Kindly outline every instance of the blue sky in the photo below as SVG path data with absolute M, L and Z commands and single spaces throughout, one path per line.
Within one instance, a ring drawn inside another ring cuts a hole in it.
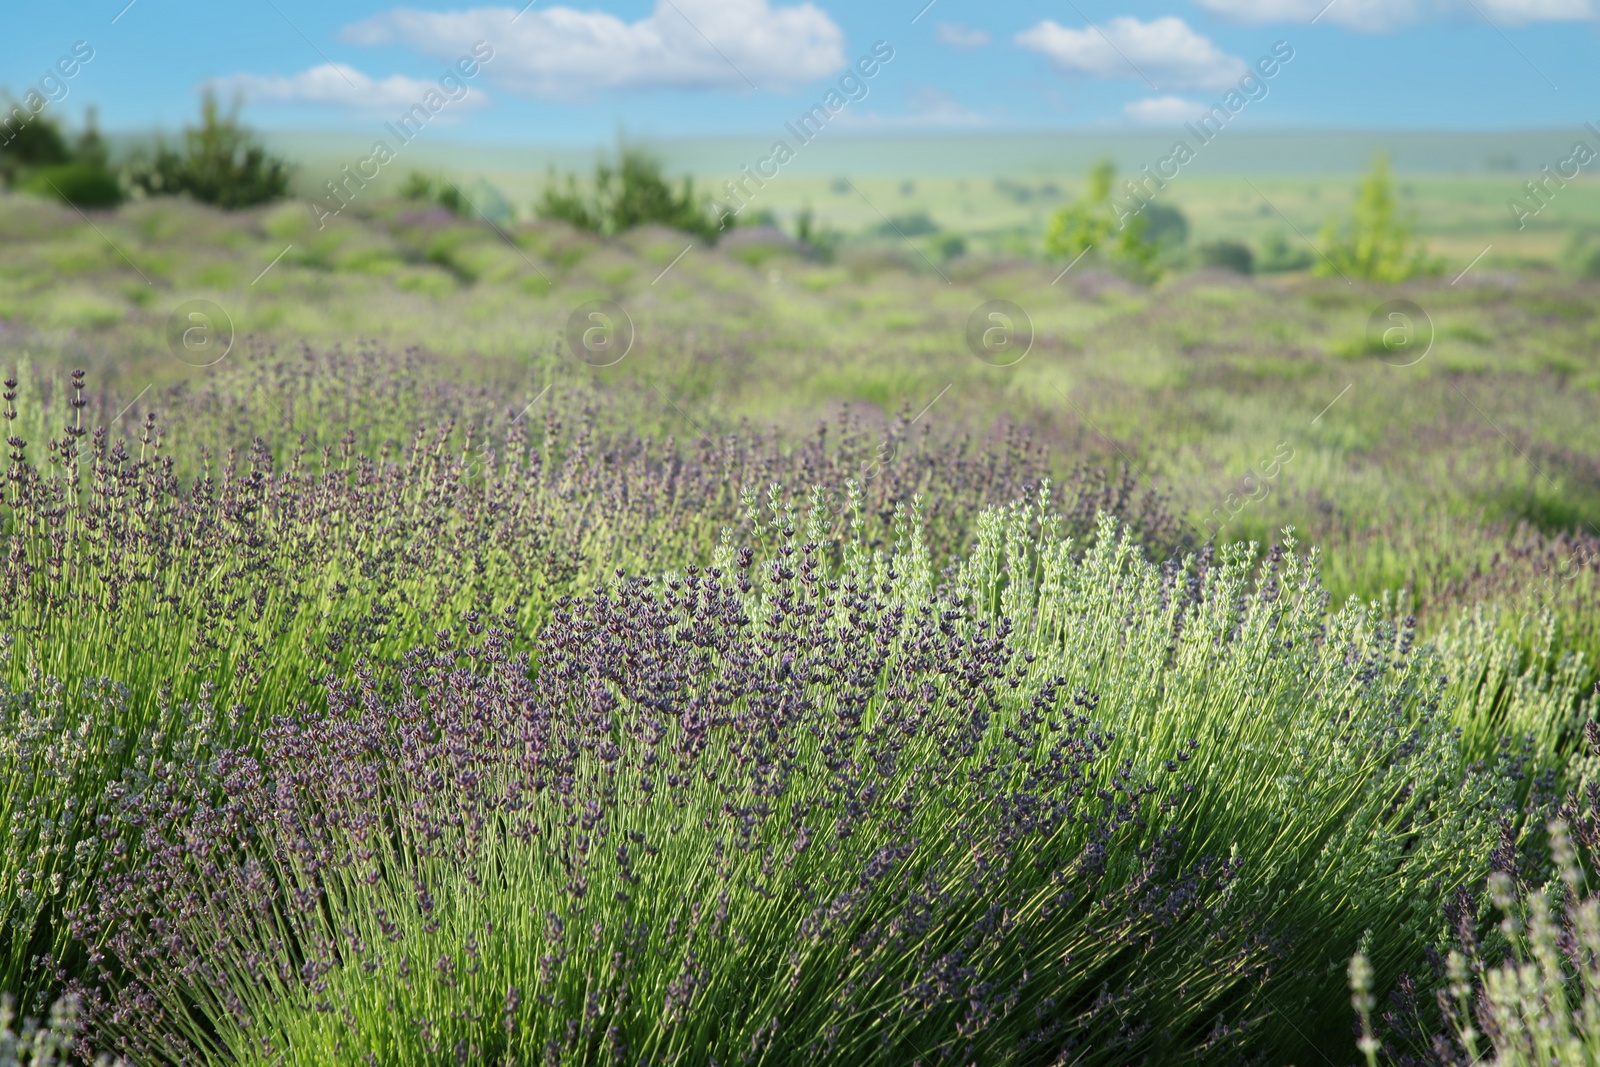
M 880 40 L 894 49 L 843 110 L 837 128 L 859 132 L 1167 128 L 1218 102 L 1280 40 L 1294 50 L 1245 110 L 1251 126 L 1479 129 L 1566 126 L 1600 119 L 1600 0 L 1333 0 L 1220 0 L 1112 4 L 1098 0 L 934 0 L 878 0 L 846 4 L 841 0 L 537 0 L 530 7 L 429 4 L 403 8 L 377 0 L 230 0 L 95 0 L 67 5 L 22 5 L 7 13 L 0 51 L 0 85 L 19 95 L 42 83 L 58 114 L 75 123 L 92 103 L 109 130 L 174 129 L 192 117 L 199 88 L 208 83 L 245 98 L 247 120 L 262 128 L 348 130 L 392 119 L 420 100 L 480 40 L 495 52 L 437 116 L 460 139 L 569 144 L 608 141 L 616 132 L 663 137 L 775 132 L 826 94 Z M 71 78 L 49 79 L 57 65 L 82 40 L 94 53 Z

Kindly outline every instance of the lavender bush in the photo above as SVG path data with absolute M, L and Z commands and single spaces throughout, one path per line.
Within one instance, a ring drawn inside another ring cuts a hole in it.
M 1476 758 L 1464 751 L 1448 687 L 1451 653 L 1416 641 L 1412 620 L 1388 618 L 1381 605 L 1353 601 L 1333 613 L 1317 579 L 1317 553 L 1298 554 L 1291 537 L 1260 560 L 1251 546 L 1234 545 L 1178 563 L 1152 563 L 1109 523 L 1082 553 L 1061 534 L 1045 498 L 986 513 L 979 521 L 976 545 L 954 579 L 954 592 L 983 618 L 1009 623 L 1039 672 L 1103 695 L 1097 710 L 1114 742 L 1112 754 L 1171 750 L 1188 738 L 1199 739 L 1194 793 L 1167 797 L 1202 853 L 1236 856 L 1241 868 L 1229 904 L 1250 917 L 1272 960 L 1271 981 L 1234 980 L 1235 990 L 1258 1014 L 1265 1045 L 1297 1058 L 1342 1041 L 1344 962 L 1363 936 L 1386 982 L 1446 934 L 1445 905 L 1456 888 L 1481 882 L 1490 852 L 1508 832 L 1518 836 L 1538 802 L 1532 753 L 1513 746 Z
M 10 455 L 0 505 L 5 561 L 0 576 L 1 775 L 6 783 L 0 822 L 8 840 L 0 875 L 0 986 L 34 1008 L 81 965 L 81 951 L 68 949 L 61 911 L 78 903 L 108 853 L 83 837 L 120 792 L 138 793 L 163 763 L 182 762 L 219 744 L 253 747 L 272 716 L 323 701 L 322 676 L 348 672 L 358 660 L 383 665 L 471 611 L 515 614 L 518 649 L 526 648 L 560 596 L 592 588 L 617 565 L 645 571 L 708 561 L 721 528 L 751 532 L 745 484 L 765 488 L 778 475 L 859 485 L 855 515 L 870 542 L 889 539 L 896 499 L 924 488 L 939 501 L 927 528 L 941 553 L 955 553 L 969 519 L 991 492 L 1020 491 L 1040 457 L 1022 434 L 943 446 L 894 423 L 891 449 L 849 414 L 789 450 L 771 436 L 735 435 L 686 447 L 613 434 L 584 398 L 550 398 L 542 419 L 506 417 L 492 432 L 446 421 L 392 445 L 386 433 L 431 403 L 449 417 L 483 416 L 491 401 L 480 391 L 423 384 L 401 373 L 408 358 L 306 353 L 297 362 L 253 364 L 220 379 L 217 393 L 179 395 L 172 444 L 156 411 L 146 409 L 126 437 L 89 427 L 88 413 L 104 405 L 81 373 L 33 383 L 34 403 L 15 377 L 3 389 Z M 262 420 L 273 409 L 255 376 L 271 373 L 290 385 L 287 403 L 359 417 L 358 393 L 371 390 L 373 423 L 355 423 L 328 447 L 312 448 Z M 1124 505 L 1153 533 L 1171 525 L 1159 498 L 1085 467 L 1070 498 L 1074 523 L 1103 505 Z M 241 452 L 212 453 L 197 442 L 255 428 L 268 435 Z
M 770 561 L 740 550 L 728 568 L 694 569 L 661 583 L 635 578 L 559 607 L 531 657 L 511 653 L 511 618 L 412 654 L 391 686 L 365 671 L 332 684 L 327 708 L 278 719 L 257 754 L 237 750 L 182 768 L 123 806 L 121 824 L 137 828 L 149 859 L 105 884 L 78 931 L 99 948 L 104 1028 L 134 1060 L 338 1063 L 1128 1062 L 1156 1054 L 1169 1063 L 1232 1038 L 1201 969 L 1192 991 L 1162 984 L 1162 963 L 1239 969 L 1238 935 L 1218 909 L 1237 867 L 1192 851 L 1165 814 L 1192 742 L 1136 760 L 1106 757 L 1116 742 L 1092 722 L 1096 697 L 1053 680 L 1033 685 L 1003 626 L 977 620 L 950 599 L 907 597 L 892 577 L 850 568 L 830 579 L 817 549 L 786 527 Z
M 1593 881 L 1600 852 L 1600 725 L 1590 723 L 1585 731 L 1587 754 L 1573 767 L 1579 784 L 1549 808 L 1548 835 L 1539 842 L 1550 862 L 1533 862 L 1504 846 L 1493 853 L 1486 887 L 1459 891 L 1447 912 L 1453 936 L 1443 951 L 1430 953 L 1428 970 L 1397 982 L 1380 1010 L 1370 966 L 1361 952 L 1352 959 L 1349 970 L 1359 1047 L 1370 1067 L 1381 1061 L 1404 1067 L 1465 1067 L 1469 1065 L 1584 1067 L 1600 1060 L 1600 901 L 1594 894 Z

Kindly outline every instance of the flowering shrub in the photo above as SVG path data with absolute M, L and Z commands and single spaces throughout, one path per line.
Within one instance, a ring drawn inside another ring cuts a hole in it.
M 1489 1064 L 1499 1067 L 1587 1067 L 1600 1061 L 1600 903 L 1591 886 L 1600 847 L 1600 725 L 1590 721 L 1583 731 L 1587 752 L 1574 761 L 1574 777 L 1580 784 L 1546 809 L 1548 834 L 1533 857 L 1502 845 L 1492 852 L 1486 891 L 1459 890 L 1446 909 L 1452 942 L 1428 957 L 1434 985 L 1432 1003 L 1420 994 L 1428 986 L 1407 975 L 1395 984 L 1375 1025 L 1374 978 L 1363 954 L 1353 957 L 1349 971 L 1358 1024 L 1358 1045 L 1370 1067 L 1380 1062 L 1443 1067 Z M 1546 847 L 1550 863 L 1539 862 Z
M 1259 560 L 1251 546 L 1234 545 L 1178 563 L 1151 562 L 1109 522 L 1081 554 L 1061 532 L 1046 497 L 987 512 L 978 521 L 976 544 L 954 579 L 954 591 L 984 618 L 1007 621 L 1039 674 L 1102 694 L 1097 713 L 1112 738 L 1111 755 L 1169 751 L 1188 738 L 1199 738 L 1193 793 L 1163 795 L 1201 853 L 1236 856 L 1240 874 L 1229 890 L 1229 907 L 1250 918 L 1272 963 L 1269 982 L 1244 974 L 1210 973 L 1205 979 L 1240 996 L 1267 1046 L 1296 1059 L 1344 1040 L 1344 954 L 1330 954 L 1329 945 L 1366 943 L 1373 963 L 1387 982 L 1443 934 L 1445 906 L 1457 888 L 1479 883 L 1504 832 L 1520 833 L 1529 791 L 1529 756 L 1509 749 L 1468 757 L 1446 704 L 1445 660 L 1434 646 L 1415 643 L 1411 620 L 1389 620 L 1379 606 L 1354 601 L 1331 613 L 1317 577 L 1317 553 L 1297 554 L 1291 538 Z
M 513 610 L 517 649 L 527 648 L 559 597 L 594 587 L 614 565 L 647 571 L 708 561 L 722 527 L 751 533 L 751 497 L 739 490 L 789 476 L 808 486 L 857 482 L 854 516 L 870 543 L 892 538 L 894 503 L 928 490 L 928 532 L 942 555 L 954 555 L 971 516 L 991 493 L 1017 493 L 1038 470 L 1039 452 L 1023 435 L 945 446 L 909 435 L 903 419 L 888 428 L 892 460 L 879 458 L 877 437 L 848 417 L 786 452 L 772 436 L 740 435 L 686 447 L 608 434 L 604 417 L 552 398 L 544 419 L 505 418 L 490 434 L 448 422 L 392 445 L 387 432 L 428 411 L 488 422 L 496 401 L 472 390 L 413 384 L 406 358 L 306 353 L 294 361 L 255 361 L 200 392 L 175 393 L 172 438 L 152 410 L 126 439 L 88 426 L 97 402 L 82 373 L 33 383 L 32 405 L 15 377 L 3 389 L 11 459 L 0 492 L 0 680 L 0 830 L 0 986 L 31 1005 L 82 964 L 82 951 L 69 946 L 61 913 L 80 904 L 102 863 L 126 854 L 84 839 L 118 794 L 138 794 L 169 764 L 208 757 L 216 745 L 253 746 L 272 717 L 324 699 L 320 679 L 367 660 L 376 670 L 472 610 L 496 617 Z M 1152 535 L 1173 527 L 1160 498 L 1086 467 L 1070 492 L 1066 521 L 1080 527 L 1102 507 L 1123 507 Z M 269 422 L 262 395 L 323 422 L 369 414 L 326 448 L 310 449 Z M 256 433 L 248 450 L 211 455 L 200 443 Z
M 107 883 L 79 933 L 103 948 L 106 1028 L 136 1061 L 221 1057 L 252 1062 L 930 1062 L 941 1058 L 1115 1063 L 1183 1042 L 1212 1024 L 1216 1004 L 1163 998 L 1160 1027 L 1142 1017 L 1170 931 L 1187 919 L 1219 927 L 1211 948 L 1230 950 L 1214 908 L 1236 867 L 1192 853 L 1153 796 L 1192 754 L 1192 743 L 1154 754 L 1153 778 L 1092 722 L 1096 697 L 1049 681 L 1034 687 L 1003 626 L 975 620 L 950 600 L 905 601 L 858 569 L 829 579 L 813 543 L 795 545 L 792 530 L 769 562 L 739 551 L 729 569 L 691 570 L 661 583 L 635 578 L 559 607 L 532 656 L 512 654 L 509 629 L 473 619 L 463 647 L 441 634 L 434 648 L 410 654 L 392 686 L 364 671 L 332 685 L 327 708 L 277 720 L 256 755 L 242 750 L 178 770 L 122 808 L 150 858 Z

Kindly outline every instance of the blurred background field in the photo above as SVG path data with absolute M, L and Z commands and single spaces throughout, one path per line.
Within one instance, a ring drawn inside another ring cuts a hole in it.
M 231 213 L 164 197 L 91 214 L 15 192 L 0 198 L 0 344 L 41 368 L 89 368 L 100 416 L 132 428 L 169 388 L 195 388 L 216 372 L 174 359 L 165 325 L 181 300 L 210 299 L 226 310 L 237 340 L 226 358 L 232 369 L 300 344 L 415 347 L 502 392 L 508 409 L 520 408 L 547 388 L 600 385 L 632 396 L 641 432 L 714 436 L 746 418 L 796 436 L 844 403 L 945 435 L 1009 424 L 1033 430 L 1065 467 L 1084 461 L 1129 468 L 1141 483 L 1172 495 L 1176 512 L 1201 533 L 1263 540 L 1288 523 L 1328 553 L 1328 580 L 1338 595 L 1410 588 L 1423 600 L 1487 567 L 1520 526 L 1541 537 L 1600 530 L 1600 429 L 1591 416 L 1599 385 L 1597 283 L 1572 265 L 1569 248 L 1600 216 L 1600 198 L 1578 181 L 1520 230 L 1506 204 L 1539 158 L 1557 158 L 1574 133 L 1548 131 L 1513 135 L 1284 134 L 1237 137 L 1180 174 L 1158 198 L 1187 222 L 1163 277 L 1129 281 L 1093 257 L 1072 267 L 1042 250 L 1048 218 L 1083 191 L 1089 162 L 1155 158 L 1164 140 L 1150 136 L 916 138 L 816 147 L 758 193 L 736 227 L 714 245 L 656 225 L 603 237 L 534 216 L 534 200 L 557 166 L 584 171 L 597 154 L 474 153 L 483 169 L 424 167 L 464 155 L 442 147 L 399 162 L 326 221 L 297 199 Z M 1435 276 L 1389 286 L 1312 273 L 1323 223 L 1348 214 L 1371 151 L 1392 153 L 1396 201 L 1438 263 Z M 601 370 L 575 359 L 564 337 L 574 307 L 600 297 L 626 307 L 637 335 L 626 360 Z M 1016 302 L 1034 328 L 1033 348 L 1015 367 L 986 366 L 962 340 L 974 307 L 993 298 Z M 1431 321 L 1431 347 L 1413 367 L 1372 346 L 1369 319 L 1395 297 L 1413 300 Z M 668 142 L 650 146 L 668 171 L 756 154 L 758 142 Z M 276 140 L 299 152 L 298 188 L 335 162 L 335 141 L 327 134 Z M 455 210 L 400 196 L 398 177 L 422 173 L 461 192 Z M 1196 251 L 1222 238 L 1253 249 L 1254 274 L 1208 266 Z M 289 421 L 315 447 L 337 431 L 311 420 Z M 1293 455 L 1267 484 L 1251 473 L 1273 453 Z M 802 214 L 826 240 L 796 241 Z M 717 191 L 716 171 L 696 170 L 699 190 Z

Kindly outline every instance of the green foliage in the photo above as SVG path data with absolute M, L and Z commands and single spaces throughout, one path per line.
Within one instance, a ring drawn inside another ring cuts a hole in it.
M 1415 985 L 1401 991 L 1402 1012 L 1386 1012 L 1381 1030 L 1372 1021 L 1371 973 L 1360 953 L 1350 964 L 1352 1002 L 1358 1011 L 1358 1044 L 1369 1066 L 1415 1063 L 1418 1052 L 1443 1063 L 1488 1064 L 1494 1067 L 1591 1067 L 1600 1062 L 1600 900 L 1594 882 L 1600 842 L 1600 785 L 1594 778 L 1594 763 L 1586 762 L 1583 788 L 1570 792 L 1547 827 L 1551 863 L 1530 874 L 1513 864 L 1488 876 L 1486 890 L 1460 902 L 1452 945 L 1435 972 L 1436 1008 L 1416 999 Z M 1501 920 L 1486 931 L 1482 927 L 1496 914 Z M 1600 732 L 1590 723 L 1591 739 L 1600 739 Z
M 1330 216 L 1320 235 L 1325 258 L 1312 263 L 1314 272 L 1320 275 L 1342 275 L 1370 281 L 1391 282 L 1438 273 L 1441 268 L 1414 237 L 1414 224 L 1401 216 L 1387 157 L 1380 154 L 1374 161 L 1372 170 L 1359 186 L 1351 218 L 1342 224 Z
M 87 114 L 85 128 L 72 145 L 49 116 L 41 114 L 16 129 L 11 140 L 0 147 L 0 178 L 26 192 L 84 208 L 107 208 L 116 206 L 124 197 L 118 176 L 110 167 L 108 149 L 97 127 L 95 112 L 92 107 Z
M 181 151 L 161 144 L 152 159 L 138 159 L 128 168 L 132 185 L 150 196 L 187 196 L 204 203 L 232 210 L 269 202 L 289 194 L 291 171 L 290 164 L 270 154 L 238 120 L 238 106 L 225 115 L 212 92 L 203 96 L 200 126 L 185 129 Z
M 71 153 L 62 131 L 49 115 L 41 113 L 33 116 L 23 123 L 16 122 L 16 115 L 29 113 L 20 105 L 12 104 L 13 112 L 0 112 L 13 118 L 10 124 L 2 128 L 8 138 L 0 147 L 0 174 L 9 184 L 14 181 L 18 172 L 30 168 L 61 165 L 70 161 Z
M 599 233 L 604 230 L 606 223 L 602 207 L 579 188 L 577 176 L 569 173 L 561 184 L 553 169 L 539 200 L 534 207 L 539 218 L 562 221 L 580 230 Z
M 1269 235 L 1262 243 L 1260 256 L 1256 260 L 1256 269 L 1263 273 L 1291 272 L 1309 268 L 1315 258 L 1314 254 L 1300 243 L 1292 244 L 1285 234 L 1278 232 Z
M 838 231 L 824 224 L 818 224 L 813 208 L 808 203 L 798 213 L 795 223 L 795 238 L 810 247 L 817 258 L 825 262 L 832 261 L 843 238 Z
M 776 214 L 769 208 L 762 208 L 756 210 L 742 213 L 732 219 L 734 225 L 744 227 L 755 227 L 759 226 L 776 227 L 778 222 Z
M 434 203 L 459 216 L 468 216 L 473 214 L 472 208 L 457 186 L 442 176 L 435 177 L 418 170 L 411 170 L 399 189 L 400 198 L 414 202 Z
M 1593 231 L 1574 231 L 1569 237 L 1563 248 L 1561 255 L 1561 263 L 1564 268 L 1581 279 L 1600 279 L 1600 240 Z
M 425 201 L 430 200 L 434 197 L 436 190 L 435 179 L 420 170 L 413 169 L 409 172 L 397 192 L 402 199 L 413 201 Z
M 1163 247 L 1155 234 L 1162 233 L 1169 239 L 1186 232 L 1186 223 L 1176 211 L 1137 201 L 1132 209 L 1117 204 L 1114 199 L 1115 166 L 1109 161 L 1102 161 L 1091 169 L 1085 194 L 1064 206 L 1053 215 L 1045 235 L 1045 250 L 1051 256 L 1073 259 L 1092 250 L 1113 263 L 1120 264 L 1138 276 L 1148 276 L 1156 272 L 1156 261 Z
M 617 165 L 602 160 L 596 167 L 591 194 L 581 191 L 576 175 L 568 174 L 562 184 L 553 172 L 534 209 L 540 218 L 556 219 L 590 232 L 613 234 L 646 224 L 666 225 L 708 240 L 714 239 L 720 227 L 710 216 L 707 198 L 697 195 L 692 178 L 686 176 L 676 189 L 664 178 L 659 161 L 637 148 L 625 148 Z
M 115 173 L 105 167 L 85 162 L 74 162 L 62 165 L 45 167 L 31 171 L 19 184 L 19 188 L 34 194 L 57 199 L 80 208 L 111 208 L 123 200 L 123 191 Z
M 909 238 L 940 233 L 940 227 L 924 210 L 908 214 L 892 217 L 875 228 L 878 234 L 884 236 L 903 236 Z
M 1178 208 L 1157 202 L 1148 202 L 1140 211 L 1140 216 L 1146 220 L 1144 238 L 1164 250 L 1173 249 L 1184 244 L 1188 237 L 1188 221 Z
M 1081 556 L 1054 532 L 1043 498 L 980 518 L 975 544 L 953 586 L 992 618 L 1013 620 L 1038 672 L 1102 695 L 1096 713 L 1115 739 L 1113 753 L 1155 752 L 1198 739 L 1196 772 L 1205 786 L 1171 798 L 1191 830 L 1189 846 L 1242 863 L 1229 903 L 1272 932 L 1259 960 L 1273 960 L 1271 981 L 1252 979 L 1252 956 L 1240 955 L 1233 970 L 1213 967 L 1199 954 L 1171 967 L 1186 985 L 1171 996 L 1241 996 L 1258 1012 L 1278 1062 L 1300 1062 L 1348 1034 L 1340 973 L 1327 967 L 1328 945 L 1362 942 L 1385 981 L 1424 964 L 1424 948 L 1438 935 L 1442 907 L 1456 888 L 1481 882 L 1505 817 L 1515 830 L 1520 773 L 1513 763 L 1474 762 L 1441 709 L 1447 663 L 1438 649 L 1414 644 L 1409 622 L 1394 623 L 1380 605 L 1352 602 L 1331 613 L 1317 572 L 1318 554 L 1297 555 L 1290 540 L 1262 560 L 1249 545 L 1230 544 L 1202 568 L 1148 563 L 1131 542 L 1107 528 Z
M 74 161 L 102 168 L 108 168 L 110 161 L 109 148 L 98 128 L 96 108 L 91 107 L 87 109 L 84 129 L 80 134 L 74 147 Z
M 1240 274 L 1252 274 L 1254 269 L 1254 256 L 1250 247 L 1242 242 L 1223 239 L 1203 243 L 1197 249 L 1198 259 L 1202 266 L 1233 271 Z

